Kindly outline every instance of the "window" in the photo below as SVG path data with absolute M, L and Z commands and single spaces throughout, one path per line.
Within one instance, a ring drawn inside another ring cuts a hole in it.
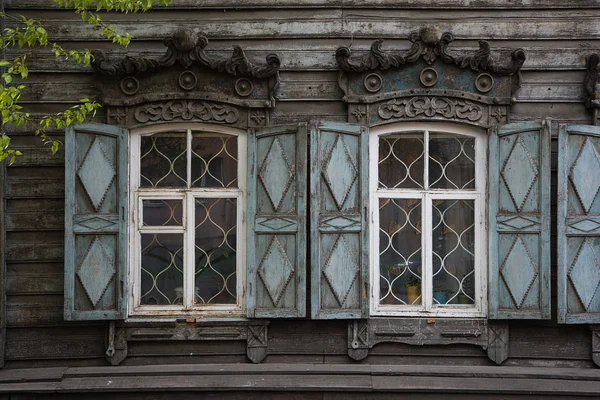
M 189 124 L 173 124 L 131 131 L 130 188 L 130 203 L 135 221 L 130 232 L 132 238 L 130 272 L 132 295 L 129 314 L 142 315 L 158 311 L 175 313 L 196 310 L 222 314 L 241 314 L 244 309 L 245 246 L 244 241 L 244 194 L 246 182 L 246 134 L 231 129 Z
M 485 255 L 487 240 L 485 227 L 486 161 L 486 135 L 479 130 L 451 124 L 425 124 L 413 123 L 373 129 L 370 135 L 370 201 L 372 214 L 370 231 L 372 294 L 372 315 L 403 315 L 484 316 L 486 293 L 485 283 L 487 266 Z

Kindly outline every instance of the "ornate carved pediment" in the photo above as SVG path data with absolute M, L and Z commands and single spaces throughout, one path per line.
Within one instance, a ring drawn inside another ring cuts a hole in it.
M 479 40 L 479 50 L 464 54 L 452 51 L 448 46 L 454 39 L 450 32 L 443 33 L 436 27 L 423 29 L 410 35 L 411 48 L 403 52 L 391 52 L 383 50 L 383 40 L 375 40 L 368 53 L 353 55 L 349 47 L 339 47 L 336 53 L 337 62 L 341 70 L 339 84 L 345 94 L 344 99 L 349 105 L 349 121 L 367 124 L 372 126 L 398 120 L 444 120 L 457 121 L 486 127 L 506 122 L 509 105 L 514 101 L 512 95 L 519 86 L 519 71 L 525 60 L 525 52 L 521 49 L 513 50 L 508 60 L 500 61 L 492 57 L 489 42 Z
M 174 121 L 198 121 L 225 124 L 242 128 L 266 125 L 268 116 L 267 110 L 275 106 L 275 91 L 279 85 L 280 58 L 274 54 L 267 55 L 265 64 L 257 64 L 250 61 L 240 46 L 234 46 L 233 54 L 226 58 L 219 58 L 208 55 L 205 50 L 209 41 L 203 33 L 193 30 L 179 30 L 163 41 L 167 49 L 164 55 L 157 59 L 130 55 L 118 60 L 111 60 L 103 51 L 93 51 L 94 59 L 92 65 L 98 76 L 104 104 L 108 107 L 109 122 L 129 127 L 150 123 Z
M 594 125 L 600 125 L 600 55 L 593 53 L 586 58 L 586 72 L 584 80 L 584 85 L 588 95 L 587 106 L 594 110 Z

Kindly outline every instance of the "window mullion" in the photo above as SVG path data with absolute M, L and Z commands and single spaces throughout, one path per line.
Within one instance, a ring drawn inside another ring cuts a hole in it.
M 423 175 L 424 173 L 423 182 L 423 187 L 425 190 L 429 189 L 429 135 L 429 131 L 425 129 L 424 134 L 424 170 Z
M 185 199 L 185 203 L 186 219 L 184 237 L 185 244 L 184 255 L 184 307 L 188 309 L 192 308 L 194 300 L 194 274 L 195 246 L 194 233 L 195 215 L 194 198 L 192 194 L 188 193 Z
M 432 273 L 433 275 L 432 266 L 433 255 L 432 252 L 432 204 L 431 195 L 425 192 L 423 197 L 422 228 L 422 235 L 424 243 L 424 258 L 425 262 L 422 268 L 422 303 L 425 311 L 431 311 L 432 305 Z

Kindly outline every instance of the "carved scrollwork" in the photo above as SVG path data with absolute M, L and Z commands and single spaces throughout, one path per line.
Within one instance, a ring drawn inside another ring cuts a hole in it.
M 151 121 L 170 121 L 176 119 L 190 120 L 195 119 L 207 122 L 225 123 L 230 124 L 237 122 L 239 118 L 239 113 L 237 109 L 230 106 L 204 101 L 188 101 L 183 100 L 179 101 L 171 101 L 164 103 L 153 103 L 142 106 L 135 109 L 134 114 L 135 119 L 142 124 Z
M 496 65 L 491 57 L 490 45 L 487 41 L 479 40 L 479 49 L 472 54 L 460 55 L 451 53 L 447 47 L 454 39 L 452 34 L 448 32 L 442 33 L 437 27 L 432 28 L 423 28 L 418 32 L 411 33 L 408 38 L 412 43 L 411 47 L 404 54 L 394 54 L 386 52 L 382 49 L 383 39 L 378 39 L 373 42 L 369 54 L 359 57 L 352 58 L 350 48 L 343 46 L 338 48 L 336 52 L 336 58 L 339 66 L 342 70 L 350 72 L 360 72 L 376 70 L 386 70 L 392 68 L 398 68 L 403 65 L 416 62 L 421 58 L 430 65 L 439 57 L 444 63 L 453 64 L 461 68 L 469 68 L 475 71 L 484 71 L 493 72 L 499 75 L 512 75 L 519 71 L 524 62 L 526 57 L 523 49 L 517 49 L 512 52 L 510 61 L 504 65 Z
M 100 50 L 91 51 L 94 57 L 92 67 L 98 72 L 109 76 L 131 75 L 160 70 L 178 63 L 186 69 L 195 63 L 215 71 L 227 73 L 231 75 L 263 79 L 273 76 L 277 77 L 281 62 L 277 54 L 269 54 L 266 58 L 266 65 L 257 65 L 250 62 L 240 46 L 234 45 L 232 57 L 226 58 L 215 58 L 206 54 L 205 49 L 208 44 L 208 40 L 205 34 L 195 30 L 183 29 L 177 31 L 171 36 L 163 40 L 167 50 L 164 56 L 157 60 L 141 57 L 126 56 L 121 60 L 114 62 L 109 62 L 105 54 Z
M 386 120 L 394 118 L 403 118 L 410 119 L 423 115 L 430 118 L 435 116 L 439 116 L 449 119 L 465 119 L 474 122 L 480 120 L 484 113 L 484 108 L 477 104 L 467 100 L 454 100 L 442 97 L 416 97 L 409 99 L 393 99 L 379 106 L 378 110 L 378 114 L 382 119 Z

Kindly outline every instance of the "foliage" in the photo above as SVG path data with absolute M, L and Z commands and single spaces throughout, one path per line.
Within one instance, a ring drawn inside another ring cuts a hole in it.
M 411 276 L 407 279 L 406 280 L 404 284 L 406 288 L 411 287 L 420 287 L 421 285 L 421 279 L 413 275 L 414 276 Z
M 1 49 L 27 49 L 11 60 L 4 58 L 0 59 L 0 110 L 1 114 L 0 145 L 0 162 L 6 159 L 11 163 L 23 153 L 10 147 L 11 139 L 6 130 L 7 126 L 17 127 L 29 123 L 33 123 L 30 113 L 24 111 L 19 101 L 25 89 L 29 71 L 27 64 L 27 56 L 32 52 L 43 48 L 50 49 L 57 58 L 69 59 L 76 63 L 88 66 L 94 60 L 90 50 L 67 50 L 57 43 L 49 40 L 47 31 L 40 21 L 20 16 L 0 13 L 0 17 L 5 18 L 10 26 L 2 31 L 0 38 Z M 127 13 L 146 12 L 156 5 L 165 7 L 171 0 L 49 0 L 61 8 L 71 9 L 80 16 L 83 22 L 95 27 L 101 27 L 101 36 L 121 46 L 127 46 L 132 38 L 131 34 L 118 32 L 114 27 L 105 23 L 100 12 L 120 12 Z M 48 136 L 46 132 L 51 129 L 62 129 L 74 123 L 81 123 L 90 117 L 94 117 L 97 110 L 102 105 L 85 97 L 77 104 L 61 112 L 54 114 L 45 114 L 35 126 L 35 135 L 39 136 L 43 143 L 49 145 L 53 154 L 57 153 L 61 142 Z

